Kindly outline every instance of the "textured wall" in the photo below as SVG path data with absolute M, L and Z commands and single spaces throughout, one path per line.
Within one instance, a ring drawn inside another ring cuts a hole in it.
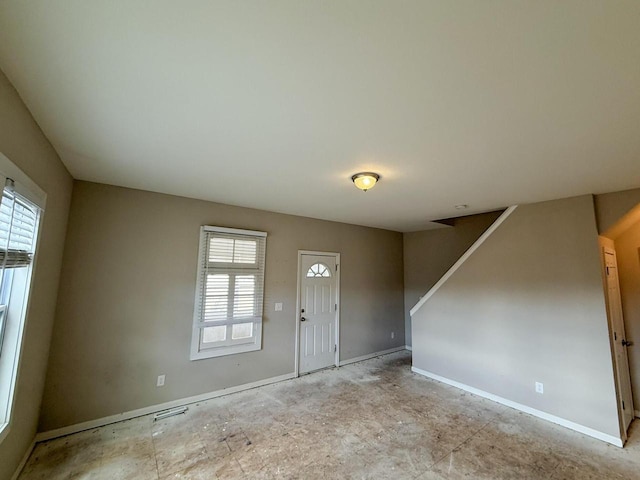
M 43 431 L 151 405 L 294 372 L 297 264 L 297 250 L 341 252 L 341 356 L 343 360 L 404 345 L 402 237 L 401 233 L 274 213 L 85 182 L 75 182 L 57 314 L 40 426 Z M 191 362 L 189 356 L 200 226 L 206 224 L 267 231 L 263 350 Z M 166 373 L 166 387 L 156 388 L 156 375 Z M 284 303 L 283 312 L 274 312 L 274 302 Z
M 598 231 L 603 234 L 613 227 L 626 214 L 640 203 L 640 188 L 636 189 L 607 193 L 594 196 L 595 209 L 598 227 Z
M 72 179 L 56 153 L 36 123 L 13 87 L 4 74 L 0 71 L 0 152 L 6 156 L 47 193 L 47 202 L 38 247 L 38 254 L 33 279 L 29 313 L 27 318 L 13 415 L 9 434 L 0 445 L 0 479 L 10 478 L 35 436 L 44 382 L 58 287 L 72 186 Z

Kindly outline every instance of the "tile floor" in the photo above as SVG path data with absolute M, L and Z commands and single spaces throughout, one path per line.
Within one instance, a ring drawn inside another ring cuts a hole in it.
M 411 373 L 409 352 L 400 352 L 360 363 L 316 373 L 293 380 L 227 396 L 190 406 L 186 414 L 155 422 L 150 415 L 38 444 L 19 479 L 265 479 L 407 479 L 430 480 L 453 479 L 640 479 L 640 424 L 633 425 L 627 447 L 621 449 Z

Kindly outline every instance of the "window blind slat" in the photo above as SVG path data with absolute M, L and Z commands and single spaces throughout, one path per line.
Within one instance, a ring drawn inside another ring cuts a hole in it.
M 35 239 L 38 220 L 39 208 L 13 191 L 8 182 L 8 186 L 4 188 L 0 205 L 0 267 L 9 268 L 16 268 L 28 266 L 32 261 L 35 248 Z

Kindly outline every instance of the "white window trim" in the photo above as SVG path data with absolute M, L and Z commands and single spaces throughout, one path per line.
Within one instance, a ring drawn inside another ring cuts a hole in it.
M 24 344 L 24 334 L 26 330 L 34 275 L 38 257 L 39 243 L 47 197 L 46 193 L 19 168 L 4 155 L 0 152 L 0 185 L 4 185 L 6 178 L 14 179 L 15 190 L 40 208 L 38 231 L 35 236 L 35 255 L 27 273 L 25 297 L 21 310 L 14 359 L 10 367 L 10 382 L 7 400 L 0 400 L 0 408 L 3 408 L 3 415 L 4 419 L 0 419 L 0 444 L 4 441 L 10 430 L 14 416 L 16 388 L 20 374 Z M 0 374 L 5 374 L 4 370 Z
M 21 170 L 10 161 L 7 157 L 0 153 L 0 175 L 3 179 L 10 178 L 14 180 L 15 184 L 15 190 L 23 196 L 38 206 L 41 210 L 45 211 L 47 194 Z M 2 184 L 4 186 L 4 180 Z
M 262 314 L 258 317 L 247 317 L 227 320 L 216 324 L 221 325 L 237 323 L 246 323 L 249 318 L 253 319 L 253 328 L 256 333 L 254 341 L 235 345 L 227 345 L 204 349 L 200 349 L 201 329 L 204 324 L 201 320 L 197 306 L 201 302 L 204 288 L 203 277 L 204 258 L 207 250 L 206 237 L 208 232 L 213 232 L 240 236 L 267 237 L 267 232 L 211 226 L 202 226 L 199 239 L 198 260 L 192 334 L 190 357 L 191 361 L 217 357 L 260 350 L 262 346 Z M 263 259 L 262 269 L 263 275 L 262 295 L 264 299 L 264 257 Z M 263 302 L 262 311 L 264 306 Z

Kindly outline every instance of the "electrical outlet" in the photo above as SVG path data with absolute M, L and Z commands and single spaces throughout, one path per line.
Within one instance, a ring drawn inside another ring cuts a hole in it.
M 164 374 L 157 376 L 157 387 L 161 387 L 165 385 L 165 376 Z
M 535 389 L 536 393 L 543 394 L 544 392 L 544 388 L 543 383 L 537 382 L 535 382 Z
M 391 334 L 391 339 L 394 339 L 395 337 L 395 332 L 392 331 Z
M 275 311 L 282 311 L 283 309 L 283 304 L 281 303 L 275 303 Z

